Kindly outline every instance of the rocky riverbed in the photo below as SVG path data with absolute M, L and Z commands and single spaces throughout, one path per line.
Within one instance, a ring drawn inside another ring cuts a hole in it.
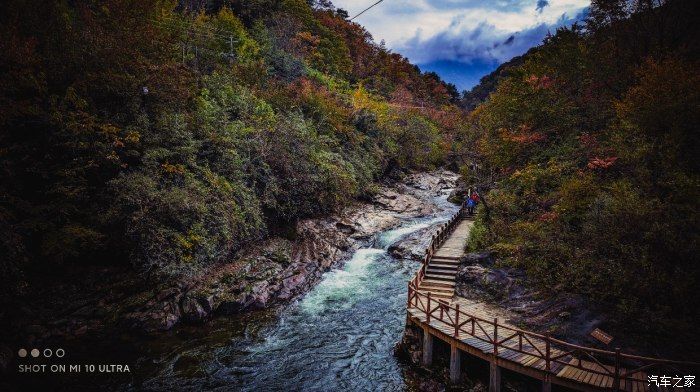
M 408 175 L 402 181 L 382 186 L 371 201 L 353 205 L 335 216 L 298 222 L 295 235 L 269 238 L 243 250 L 234 260 L 211 269 L 201 276 L 168 284 L 134 280 L 128 271 L 98 269 L 58 284 L 64 295 L 50 295 L 49 285 L 44 293 L 45 303 L 28 301 L 22 308 L 29 328 L 19 344 L 25 347 L 64 347 L 73 360 L 96 361 L 129 365 L 134 373 L 105 376 L 30 377 L 16 373 L 13 380 L 25 384 L 73 387 L 99 383 L 109 390 L 199 390 L 220 388 L 242 390 L 287 390 L 290 383 L 306 390 L 424 389 L 432 382 L 394 356 L 392 348 L 404 331 L 406 284 L 418 266 L 413 257 L 421 254 L 434 230 L 455 212 L 457 207 L 446 200 L 458 176 L 447 171 Z M 10 345 L 9 357 L 18 350 Z
M 322 219 L 309 219 L 298 222 L 294 239 L 279 237 L 269 238 L 244 250 L 234 262 L 217 267 L 187 287 L 173 287 L 157 293 L 142 307 L 126 315 L 126 321 L 138 328 L 148 330 L 167 330 L 179 321 L 200 322 L 215 313 L 226 314 L 236 313 L 249 309 L 259 309 L 288 302 L 309 291 L 319 280 L 323 273 L 336 266 L 368 241 L 375 234 L 396 226 L 406 219 L 428 215 L 436 211 L 432 199 L 445 189 L 454 188 L 458 176 L 446 170 L 428 173 L 419 173 L 408 175 L 400 182 L 382 186 L 370 203 L 359 203 L 347 208 L 339 214 Z
M 267 238 L 244 249 L 230 262 L 210 268 L 199 275 L 176 281 L 158 282 L 137 277 L 129 270 L 110 267 L 83 269 L 75 275 L 58 277 L 43 284 L 15 308 L 1 310 L 0 317 L 6 329 L 17 333 L 6 337 L 2 353 L 11 352 L 7 347 L 20 342 L 29 346 L 50 339 L 74 339 L 93 332 L 116 329 L 148 333 L 168 330 L 179 323 L 200 323 L 218 314 L 231 314 L 289 303 L 311 289 L 320 279 L 323 273 L 337 266 L 378 233 L 394 227 L 407 219 L 428 215 L 435 211 L 434 196 L 455 187 L 458 176 L 450 171 L 439 170 L 434 172 L 409 174 L 399 181 L 382 185 L 371 201 L 352 205 L 335 216 L 299 221 L 293 235 Z

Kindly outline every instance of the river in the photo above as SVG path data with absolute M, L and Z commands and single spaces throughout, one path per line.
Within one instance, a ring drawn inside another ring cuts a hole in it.
M 31 363 L 40 364 L 80 364 L 82 371 L 67 371 L 58 376 L 53 372 L 32 372 L 31 376 L 18 372 L 15 381 L 19 391 L 30 390 L 85 391 L 104 390 L 135 391 L 225 390 L 242 391 L 344 391 L 369 390 L 386 391 L 415 390 L 420 378 L 415 376 L 415 371 L 394 356 L 394 347 L 400 340 L 405 325 L 407 284 L 419 266 L 418 261 L 395 259 L 388 250 L 391 245 L 405 240 L 411 236 L 428 236 L 427 229 L 446 221 L 458 208 L 446 201 L 449 188 L 425 201 L 435 203 L 437 213 L 419 218 L 403 218 L 398 225 L 371 238 L 338 268 L 325 273 L 319 283 L 303 297 L 288 305 L 271 309 L 215 318 L 202 325 L 180 325 L 167 332 L 148 335 L 141 335 L 125 332 L 107 332 L 73 340 L 59 340 L 46 346 L 65 349 L 66 357 L 55 361 L 38 358 Z M 128 372 L 104 373 L 98 370 L 111 366 L 96 367 L 97 371 L 86 371 L 93 365 L 118 364 L 128 366 Z
M 379 234 L 364 247 L 356 251 L 343 267 L 326 273 L 319 284 L 300 300 L 281 309 L 255 312 L 233 317 L 218 318 L 205 327 L 181 327 L 165 337 L 140 344 L 132 349 L 138 352 L 139 359 L 133 371 L 134 378 L 119 388 L 125 390 L 180 390 L 184 389 L 201 390 L 281 391 L 296 390 L 326 391 L 345 390 L 407 390 L 406 368 L 393 354 L 394 345 L 399 341 L 404 328 L 407 282 L 418 267 L 418 262 L 394 259 L 387 250 L 390 245 L 413 233 L 446 220 L 457 208 L 446 202 L 446 194 L 434 199 L 440 211 L 431 216 L 403 221 L 400 226 Z

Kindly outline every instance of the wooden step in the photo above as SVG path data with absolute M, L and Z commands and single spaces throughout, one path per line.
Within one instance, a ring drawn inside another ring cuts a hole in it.
M 430 263 L 436 262 L 434 263 L 440 263 L 452 265 L 457 265 L 457 267 L 460 263 L 460 261 L 458 260 L 449 259 L 445 259 L 433 256 L 430 260 Z
M 456 268 L 450 268 L 450 266 L 429 264 L 426 268 L 427 269 L 431 269 L 444 273 L 450 273 L 455 275 L 459 272 L 459 268 L 455 267 Z
M 430 262 L 442 263 L 458 265 L 460 264 L 459 258 L 450 259 L 448 258 L 438 256 L 434 256 L 430 258 Z
M 445 268 L 454 269 L 455 271 L 459 269 L 459 263 L 452 263 L 441 261 L 430 261 L 432 262 L 428 263 L 428 267 L 434 267 Z
M 428 285 L 422 285 L 418 287 L 418 291 L 425 291 L 425 292 L 429 291 L 433 293 L 439 293 L 452 295 L 454 293 L 454 289 L 453 288 L 443 287 L 439 287 Z
M 455 287 L 455 285 L 454 281 L 450 282 L 441 280 L 423 279 L 421 286 L 442 287 L 451 289 Z
M 454 292 L 454 290 L 442 288 L 432 288 L 420 287 L 417 291 L 426 294 L 430 291 L 431 295 L 431 296 L 436 294 L 443 295 L 452 296 Z
M 428 267 L 426 271 L 426 274 L 443 276 L 448 277 L 454 278 L 456 275 L 456 271 L 444 270 Z
M 431 265 L 437 264 L 450 268 L 457 268 L 460 266 L 460 262 L 456 261 L 440 260 L 431 259 L 428 264 Z
M 434 271 L 439 273 L 456 275 L 459 269 L 457 267 L 453 268 L 448 267 L 444 266 L 434 265 L 429 265 L 425 268 L 428 270 L 434 270 Z
M 430 292 L 431 296 L 431 298 L 436 297 L 434 298 L 445 299 L 450 299 L 454 296 L 451 294 L 436 292 Z M 423 291 L 419 290 L 420 293 L 427 295 L 428 291 Z M 425 300 L 424 297 L 423 300 Z
M 448 261 L 452 262 L 456 261 L 459 262 L 461 258 L 461 256 L 460 256 L 440 255 L 434 254 L 431 259 L 431 260 Z
M 454 292 L 440 291 L 422 290 L 418 290 L 419 293 L 427 295 L 428 295 L 429 292 L 431 297 L 446 298 L 451 298 L 454 294 Z
M 424 291 L 439 292 L 452 295 L 451 294 L 455 291 L 454 290 L 453 288 L 442 287 L 438 287 L 429 285 L 425 285 L 421 284 L 418 289 L 418 291 Z
M 427 272 L 425 276 L 426 279 L 434 280 L 438 280 L 448 282 L 453 282 L 456 280 L 455 279 L 454 275 L 440 275 L 429 272 Z

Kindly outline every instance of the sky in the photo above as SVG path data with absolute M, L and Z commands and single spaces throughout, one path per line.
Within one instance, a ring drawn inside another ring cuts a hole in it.
M 424 71 L 435 71 L 445 80 L 456 85 L 459 90 L 468 90 L 479 82 L 480 78 L 496 69 L 498 65 L 526 52 L 530 48 L 540 44 L 549 31 L 554 33 L 558 27 L 570 25 L 584 17 L 591 0 L 385 0 L 353 21 L 365 26 L 377 42 L 384 40 L 388 48 L 405 56 Z M 351 17 L 373 4 L 377 0 L 333 0 L 335 7 L 346 9 Z

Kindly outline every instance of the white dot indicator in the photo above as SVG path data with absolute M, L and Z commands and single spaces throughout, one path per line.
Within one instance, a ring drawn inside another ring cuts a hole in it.
M 19 349 L 18 354 L 19 357 L 24 358 L 27 356 L 27 350 L 23 348 L 21 349 Z
M 44 357 L 49 358 L 53 355 L 53 351 L 52 350 L 47 348 L 48 349 L 44 349 L 43 354 Z
M 38 357 L 40 353 L 38 349 L 37 350 L 36 348 L 31 350 L 31 356 L 35 358 Z
M 60 348 L 58 349 L 56 349 L 55 354 L 58 358 L 62 358 L 65 354 L 65 353 L 64 349 Z

